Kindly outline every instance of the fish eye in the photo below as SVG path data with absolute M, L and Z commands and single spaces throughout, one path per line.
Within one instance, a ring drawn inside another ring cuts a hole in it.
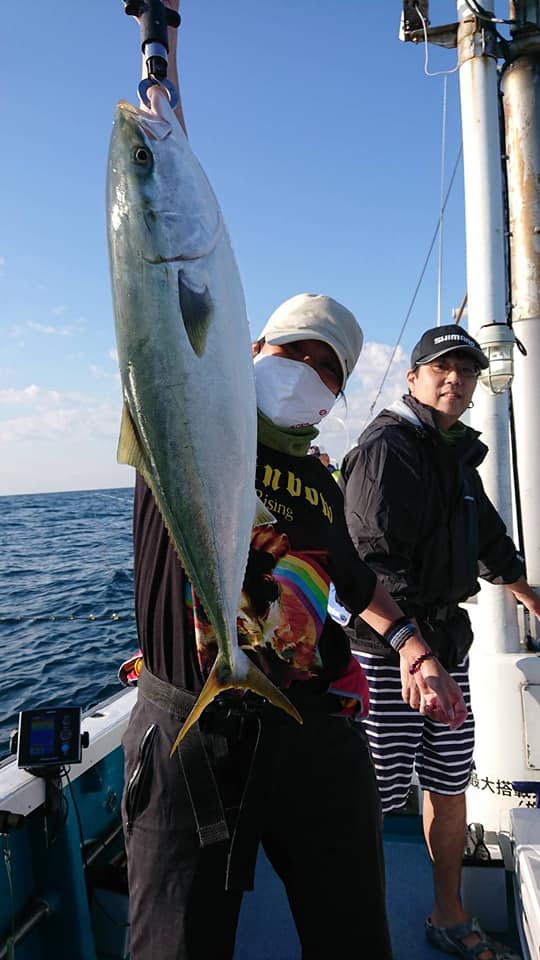
M 151 159 L 151 155 L 147 148 L 143 146 L 139 146 L 134 149 L 133 154 L 133 159 L 134 163 L 140 166 L 148 166 Z

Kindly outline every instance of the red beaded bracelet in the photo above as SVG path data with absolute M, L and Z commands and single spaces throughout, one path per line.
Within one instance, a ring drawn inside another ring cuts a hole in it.
M 428 659 L 435 658 L 437 657 L 433 652 L 428 652 L 421 655 L 415 659 L 409 668 L 409 672 L 412 676 L 418 671 L 422 663 Z

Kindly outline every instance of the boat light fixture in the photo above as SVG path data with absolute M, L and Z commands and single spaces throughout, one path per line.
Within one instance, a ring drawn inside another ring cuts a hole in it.
M 513 352 L 515 337 L 509 325 L 505 323 L 493 323 L 481 327 L 476 338 L 483 351 L 487 356 L 490 362 L 488 368 L 480 371 L 479 380 L 487 391 L 493 395 L 503 393 L 510 387 L 514 373 Z

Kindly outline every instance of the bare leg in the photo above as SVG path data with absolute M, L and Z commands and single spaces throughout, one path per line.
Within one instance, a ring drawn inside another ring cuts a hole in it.
M 466 803 L 464 794 L 449 796 L 425 791 L 423 798 L 423 816 L 424 834 L 432 865 L 435 903 L 431 916 L 432 925 L 439 927 L 450 927 L 470 920 L 462 906 L 460 893 L 462 856 L 464 848 L 466 821 Z M 468 946 L 473 946 L 481 940 L 475 932 L 462 941 Z M 478 960 L 493 960 L 493 951 L 487 950 L 480 954 Z
M 432 863 L 435 905 L 431 915 L 432 922 L 438 927 L 448 927 L 464 922 L 467 918 L 461 903 L 460 892 L 461 866 L 465 840 L 466 814 L 465 795 L 449 796 L 426 791 L 423 800 L 423 815 L 424 835 Z

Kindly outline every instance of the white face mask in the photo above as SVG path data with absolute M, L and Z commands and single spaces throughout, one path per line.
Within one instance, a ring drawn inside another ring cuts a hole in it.
M 325 385 L 314 369 L 306 363 L 271 354 L 259 354 L 254 361 L 255 382 L 258 407 L 263 414 L 276 425 L 288 428 L 318 424 L 329 413 L 336 401 L 335 395 Z

